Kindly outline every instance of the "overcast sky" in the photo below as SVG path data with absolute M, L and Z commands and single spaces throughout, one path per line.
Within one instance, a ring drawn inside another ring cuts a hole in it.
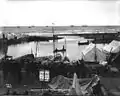
M 120 5 L 119 1 L 78 1 L 79 0 L 73 1 L 59 1 L 61 0 L 54 1 L 56 0 L 50 1 L 28 1 L 15 1 L 0 0 L 0 26 L 32 26 L 30 25 L 39 26 L 47 26 L 52 25 L 53 21 L 55 24 L 56 25 L 120 25 L 120 15 L 119 13 L 120 9 Z

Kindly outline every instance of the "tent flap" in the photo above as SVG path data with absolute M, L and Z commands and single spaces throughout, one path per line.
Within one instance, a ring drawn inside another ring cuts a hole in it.
M 82 51 L 83 56 L 83 60 L 86 61 L 92 62 L 99 61 L 97 62 L 104 61 L 106 60 L 106 54 L 102 51 L 100 47 L 99 47 L 94 44 L 90 44 L 85 48 L 86 49 Z
M 106 45 L 103 49 L 106 53 L 118 53 L 120 50 L 120 42 L 115 40 L 113 40 L 110 44 Z

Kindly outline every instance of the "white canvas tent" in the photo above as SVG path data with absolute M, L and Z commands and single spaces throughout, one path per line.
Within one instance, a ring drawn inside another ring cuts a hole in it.
M 1 30 L 0 33 L 0 38 L 3 38 L 3 35 Z
M 103 49 L 106 53 L 118 53 L 120 50 L 120 42 L 115 40 L 113 40 L 110 44 L 106 45 Z
M 101 46 L 101 49 L 100 46 L 98 46 L 92 43 L 90 43 L 82 52 L 82 56 L 84 57 L 82 57 L 84 61 L 93 62 L 97 61 L 98 62 L 105 61 L 106 59 L 106 55 L 103 51 Z

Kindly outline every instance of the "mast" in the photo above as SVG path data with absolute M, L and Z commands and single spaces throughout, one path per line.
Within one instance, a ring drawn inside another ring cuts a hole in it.
M 38 42 L 36 42 L 36 50 L 35 57 L 37 57 L 38 46 Z
M 55 52 L 54 54 L 55 46 L 55 38 L 54 27 L 53 28 L 54 23 L 52 23 L 52 27 L 53 39 L 53 53 L 55 58 Z
M 32 47 L 31 49 L 31 54 L 33 54 Z
M 66 51 L 65 54 L 66 52 L 65 56 L 67 56 L 67 47 L 66 36 L 65 37 L 65 47 Z

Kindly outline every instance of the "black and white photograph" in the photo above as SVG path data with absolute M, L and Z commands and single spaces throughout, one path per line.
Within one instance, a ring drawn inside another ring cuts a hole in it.
M 17 95 L 26 96 L 120 96 L 120 0 L 0 0 L 0 95 L 3 96 L 14 96 L 12 95 L 19 96 Z

